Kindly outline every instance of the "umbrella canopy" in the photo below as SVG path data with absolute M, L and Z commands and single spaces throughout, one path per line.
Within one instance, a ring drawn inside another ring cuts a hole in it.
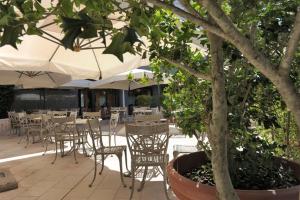
M 2 71 L 0 70 L 1 83 L 5 84 L 6 85 L 15 85 L 20 86 L 25 89 L 32 88 L 55 88 L 60 85 L 66 82 L 71 80 L 71 77 L 68 75 L 59 73 L 49 72 L 41 72 L 25 71 L 19 72 L 21 71 Z
M 121 73 L 115 76 L 105 79 L 97 81 L 94 82 L 90 84 L 90 89 L 114 89 L 131 90 L 145 87 L 154 85 L 158 85 L 156 80 L 154 80 L 154 75 L 152 71 L 140 69 L 135 69 L 124 73 Z M 148 80 L 148 81 L 144 83 L 140 83 L 139 80 L 143 79 L 145 76 Z M 129 76 L 133 76 L 133 80 L 129 80 L 128 78 Z M 164 85 L 168 81 L 163 81 Z
M 22 42 L 18 45 L 16 50 L 10 46 L 5 46 L 0 48 L 0 71 L 8 71 L 19 72 L 23 74 L 34 73 L 46 74 L 45 78 L 50 76 L 46 75 L 55 73 L 67 76 L 63 81 L 57 81 L 56 86 L 70 81 L 70 77 L 72 80 L 81 79 L 93 79 L 97 80 L 110 77 L 116 74 L 148 64 L 148 60 L 144 60 L 138 55 L 133 55 L 129 53 L 124 54 L 124 60 L 122 63 L 115 55 L 103 54 L 105 47 L 103 42 L 103 38 L 99 37 L 94 39 L 78 39 L 78 45 L 75 51 L 64 48 L 60 42 L 64 36 L 60 27 L 54 23 L 54 16 L 50 16 L 40 22 L 40 27 L 43 27 L 41 36 L 33 35 L 25 35 L 21 38 Z M 41 86 L 44 84 L 39 85 L 41 76 L 31 76 L 31 79 L 26 79 L 22 80 L 18 79 L 13 79 L 10 83 L 6 82 L 7 79 L 3 79 L 4 74 L 0 72 L 0 85 L 9 84 L 23 84 L 25 87 L 33 85 Z M 124 22 L 119 22 L 117 21 L 112 25 L 117 28 L 124 26 Z M 108 45 L 111 41 L 110 36 L 106 36 L 105 40 Z M 16 73 L 8 72 L 8 75 L 14 74 Z M 27 80 L 31 80 L 30 84 L 27 84 Z
M 94 82 L 95 81 L 85 80 L 75 80 L 71 81 L 60 86 L 59 88 L 79 88 L 77 89 L 84 88 L 89 88 L 90 84 Z

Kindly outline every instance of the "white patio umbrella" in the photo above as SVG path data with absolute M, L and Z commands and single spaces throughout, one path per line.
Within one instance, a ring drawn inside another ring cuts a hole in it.
M 46 82 L 53 83 L 57 86 L 75 79 L 93 79 L 98 80 L 102 78 L 110 77 L 116 74 L 148 64 L 148 60 L 144 60 L 138 55 L 133 55 L 128 53 L 124 54 L 124 60 L 122 63 L 115 55 L 103 54 L 104 46 L 99 37 L 92 40 L 78 40 L 79 47 L 77 52 L 65 49 L 59 42 L 63 37 L 62 31 L 57 25 L 53 23 L 53 16 L 51 16 L 40 22 L 40 26 L 43 27 L 43 37 L 34 35 L 26 35 L 21 38 L 22 43 L 18 45 L 18 50 L 17 50 L 10 46 L 0 47 L 0 85 L 9 84 L 21 84 L 25 87 L 30 87 L 34 85 L 40 86 L 48 84 L 41 84 Z M 6 76 L 5 71 L 11 71 L 23 74 L 31 74 L 30 78 L 18 79 L 12 78 L 11 82 L 6 81 L 10 79 L 7 75 L 14 75 L 15 73 L 9 72 Z M 125 22 L 120 22 L 116 21 L 113 26 L 118 28 L 123 26 Z M 53 78 L 47 74 L 51 74 L 55 77 L 54 73 L 61 74 L 59 81 Z M 44 74 L 47 76 L 36 76 L 33 74 Z M 110 39 L 108 36 L 106 40 L 109 45 Z M 50 84 L 47 86 L 51 87 L 54 86 Z M 62 78 L 63 74 L 67 77 Z M 30 83 L 26 84 L 28 79 Z M 50 79 L 46 81 L 43 79 Z M 1 73 L 3 70 L 5 73 Z
M 86 80 L 73 80 L 60 86 L 59 88 L 78 88 L 76 89 L 85 88 L 89 88 L 91 83 L 95 82 L 94 81 Z
M 154 75 L 152 71 L 140 69 L 134 69 L 132 70 L 127 72 L 121 73 L 115 76 L 105 79 L 97 81 L 94 82 L 90 84 L 90 89 L 111 89 L 132 90 L 149 86 L 156 85 L 158 84 L 156 80 L 154 80 Z M 144 84 L 139 82 L 143 77 L 147 77 L 148 81 Z M 128 77 L 131 74 L 134 80 L 132 81 L 129 80 Z M 165 80 L 160 84 L 165 84 L 169 81 Z

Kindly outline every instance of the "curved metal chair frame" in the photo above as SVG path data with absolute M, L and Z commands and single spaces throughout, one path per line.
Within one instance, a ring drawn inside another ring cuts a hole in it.
M 150 115 L 137 115 L 134 117 L 134 121 L 137 122 L 159 122 L 160 120 L 161 118 L 162 120 L 162 115 L 160 114 L 152 114 Z
M 65 146 L 64 145 L 65 142 L 70 142 L 71 147 L 73 151 L 75 163 L 77 164 L 78 162 L 76 156 L 76 141 L 80 139 L 79 138 L 76 131 L 76 124 L 75 120 L 76 120 L 75 116 L 69 116 L 71 117 L 56 118 L 52 117 L 50 121 L 52 132 L 53 130 L 55 141 L 55 157 L 53 161 L 52 160 L 52 164 L 54 164 L 57 158 L 58 150 L 58 144 L 61 151 L 61 157 L 65 156 L 64 150 Z
M 131 170 L 132 182 L 130 199 L 132 199 L 134 189 L 135 175 L 139 168 L 143 167 L 145 168 L 142 181 L 140 187 L 138 191 L 142 190 L 144 186 L 147 173 L 149 167 L 160 168 L 162 174 L 164 179 L 164 184 L 165 194 L 168 200 L 167 188 L 166 167 L 168 162 L 168 158 L 167 151 L 169 136 L 169 127 L 168 123 L 160 123 L 147 122 L 143 123 L 134 123 L 125 125 L 127 141 L 131 156 Z
M 99 119 L 101 115 L 100 116 L 100 112 L 83 112 L 83 118 L 86 119 L 97 119 L 95 118 Z
M 125 154 L 125 160 L 126 168 L 128 171 L 127 160 L 127 155 L 126 146 L 124 145 L 109 147 L 111 146 L 104 146 L 102 139 L 102 135 L 101 126 L 99 120 L 100 119 L 90 119 L 89 121 L 88 119 L 89 129 L 89 134 L 92 140 L 93 147 L 94 163 L 94 175 L 89 187 L 91 187 L 95 180 L 97 172 L 97 156 L 100 155 L 101 157 L 101 169 L 99 173 L 99 175 L 101 175 L 103 171 L 104 167 L 104 161 L 106 156 L 111 155 L 115 155 L 118 157 L 120 168 L 120 175 L 121 181 L 124 187 L 126 187 L 126 185 L 123 179 L 123 174 L 122 161 L 123 151 Z M 98 148 L 96 145 L 96 140 L 99 139 L 100 146 Z
M 41 114 L 29 114 L 31 115 L 26 115 L 25 119 L 26 123 L 26 144 L 25 148 L 27 148 L 29 144 L 30 137 L 32 137 L 32 143 L 36 142 L 35 141 L 34 138 L 35 136 L 39 136 L 41 141 L 44 137 L 44 133 L 48 132 L 45 126 L 43 126 L 43 119 Z M 44 144 L 43 142 L 42 144 Z
M 109 146 L 111 146 L 111 137 L 113 134 L 114 138 L 114 144 L 116 147 L 116 140 L 117 128 L 119 120 L 119 115 L 121 114 L 117 113 L 111 113 L 111 115 L 109 125 Z

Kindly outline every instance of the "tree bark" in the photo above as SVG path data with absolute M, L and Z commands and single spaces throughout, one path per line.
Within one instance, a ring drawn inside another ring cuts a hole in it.
M 213 105 L 212 118 L 210 121 L 210 131 L 209 138 L 212 150 L 211 158 L 215 181 L 218 195 L 218 199 L 223 200 L 235 200 L 239 199 L 232 185 L 228 168 L 227 147 L 227 133 L 228 129 L 227 114 L 227 101 L 225 87 L 225 80 L 223 66 L 223 51 L 222 47 L 223 41 L 220 37 L 212 34 L 208 34 L 209 39 L 210 43 L 211 63 L 212 71 L 211 69 L 212 85 L 212 97 Z
M 299 93 L 296 88 L 290 77 L 282 75 L 280 73 L 275 76 L 267 76 L 273 83 L 277 89 L 287 106 L 288 110 L 293 114 L 295 121 L 299 129 L 300 125 L 300 97 Z

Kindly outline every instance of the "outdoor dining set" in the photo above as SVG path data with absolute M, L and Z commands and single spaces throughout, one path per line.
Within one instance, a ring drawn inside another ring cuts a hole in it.
M 163 175 L 165 192 L 167 198 L 166 174 L 165 170 L 169 159 L 167 153 L 169 134 L 169 125 L 167 120 L 163 118 L 161 114 L 155 114 L 151 113 L 144 108 L 135 112 L 133 118 L 124 119 L 127 145 L 117 145 L 117 129 L 120 118 L 120 114 L 117 110 L 111 113 L 109 124 L 109 131 L 102 131 L 102 120 L 100 117 L 100 112 L 83 112 L 82 117 L 79 118 L 76 111 L 49 111 L 44 113 L 30 114 L 13 112 L 9 112 L 8 115 L 11 121 L 12 131 L 20 136 L 19 143 L 25 140 L 27 149 L 32 139 L 32 143 L 40 141 L 45 148 L 44 155 L 48 152 L 49 143 L 54 143 L 55 147 L 55 153 L 54 160 L 50 163 L 54 164 L 57 159 L 59 152 L 62 158 L 67 155 L 73 154 L 75 163 L 78 163 L 76 156 L 77 151 L 82 149 L 83 155 L 94 158 L 94 175 L 89 187 L 92 187 L 97 175 L 98 160 L 100 160 L 100 170 L 99 175 L 103 173 L 105 159 L 110 155 L 114 155 L 118 158 L 120 167 L 120 176 L 123 187 L 126 187 L 123 176 L 132 177 L 130 200 L 133 196 L 135 179 L 142 172 L 142 180 L 138 192 L 143 189 L 148 172 L 152 170 L 157 172 Z M 128 157 L 127 150 L 129 150 L 131 161 L 131 169 L 128 168 L 127 161 Z M 123 173 L 122 161 L 124 157 L 127 172 Z M 108 144 L 105 143 L 105 137 L 108 137 Z

